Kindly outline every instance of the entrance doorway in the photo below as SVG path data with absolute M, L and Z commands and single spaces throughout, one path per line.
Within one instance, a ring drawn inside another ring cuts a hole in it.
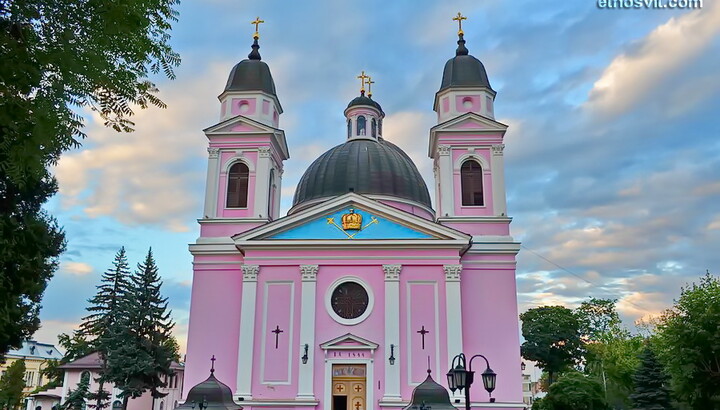
M 332 410 L 366 410 L 366 364 L 332 364 Z

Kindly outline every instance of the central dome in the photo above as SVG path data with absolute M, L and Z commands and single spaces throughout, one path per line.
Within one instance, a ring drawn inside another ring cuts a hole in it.
M 427 187 L 417 168 L 410 158 L 397 146 L 383 139 L 374 140 L 362 139 L 350 140 L 327 151 L 312 163 L 299 181 L 294 197 L 293 208 L 303 204 L 352 192 L 368 195 L 380 195 L 399 198 L 417 203 L 431 209 L 431 202 Z

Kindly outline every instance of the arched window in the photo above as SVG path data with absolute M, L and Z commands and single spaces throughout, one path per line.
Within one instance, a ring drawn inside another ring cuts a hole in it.
M 366 135 L 366 118 L 363 116 L 359 116 L 357 119 L 357 134 L 358 136 L 362 136 Z
M 159 410 L 164 410 L 164 402 L 161 402 L 159 408 Z
M 377 125 L 376 120 L 377 119 L 373 118 L 371 120 L 371 136 L 374 138 L 378 137 L 377 136 Z
M 347 122 L 347 135 L 349 139 L 352 135 L 352 123 L 351 119 L 348 119 Z
M 382 132 L 382 127 L 383 123 L 382 119 L 380 119 L 378 125 L 378 133 L 381 137 L 383 135 Z
M 232 165 L 228 173 L 227 204 L 227 208 L 246 208 L 248 201 L 248 191 L 249 169 L 247 165 L 241 162 L 239 162 Z
M 461 179 L 462 205 L 467 206 L 480 206 L 484 205 L 483 192 L 483 173 L 480 164 L 474 160 L 466 160 L 461 167 Z
M 89 371 L 83 371 L 81 374 L 81 379 L 80 377 L 81 382 L 87 381 L 89 384 L 91 375 Z
M 35 410 L 42 410 L 42 407 L 40 406 L 36 406 Z
M 273 213 L 274 206 L 275 190 L 275 170 L 271 168 L 270 173 L 269 179 L 268 200 L 268 217 L 272 217 Z
M 121 409 L 122 407 L 122 402 L 118 400 L 117 400 L 113 402 L 112 407 L 114 409 Z

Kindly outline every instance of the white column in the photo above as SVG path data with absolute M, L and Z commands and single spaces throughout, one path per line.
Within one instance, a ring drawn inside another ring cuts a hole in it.
M 462 320 L 461 299 L 460 278 L 462 269 L 462 265 L 444 265 L 443 267 L 445 274 L 447 329 L 447 364 L 449 367 L 454 356 L 462 352 L 463 345 L 462 342 Z
M 505 186 L 504 175 L 504 155 L 503 157 L 504 144 L 497 144 L 492 146 L 491 166 L 492 178 L 493 210 L 494 215 L 499 216 L 507 216 L 507 210 Z
M 269 179 L 270 175 L 271 160 L 270 157 L 270 147 L 258 147 L 258 158 L 255 173 L 255 190 L 254 213 L 253 217 L 266 218 L 268 217 Z
M 301 292 L 301 310 L 299 363 L 299 375 L 297 399 L 315 400 L 314 391 L 314 370 L 315 332 L 316 280 L 318 269 L 318 265 L 301 265 L 300 270 L 302 283 Z M 305 345 L 308 345 L 308 359 L 306 364 L 302 363 L 301 358 L 305 353 Z
M 446 145 L 438 145 L 439 164 L 440 186 L 440 209 L 437 217 L 454 216 L 453 185 L 453 170 L 450 146 Z
M 377 362 L 382 363 L 385 369 L 385 394 L 381 401 L 401 401 L 400 386 L 400 372 L 401 364 L 399 347 L 400 329 L 400 284 L 399 277 L 402 265 L 383 265 L 383 270 L 385 274 L 385 350 L 386 356 Z M 395 361 L 394 365 L 390 365 L 388 359 L 392 350 L 390 345 L 394 346 L 394 353 Z
M 243 277 L 243 283 L 241 305 L 240 330 L 238 351 L 237 384 L 235 395 L 243 398 L 247 400 L 251 398 L 252 368 L 254 352 L 255 317 L 257 290 L 257 279 L 259 272 L 259 266 L 255 265 L 242 265 Z
M 217 213 L 218 182 L 219 174 L 219 148 L 208 148 L 208 167 L 206 183 L 206 196 L 204 206 L 204 216 L 210 218 L 216 217 Z

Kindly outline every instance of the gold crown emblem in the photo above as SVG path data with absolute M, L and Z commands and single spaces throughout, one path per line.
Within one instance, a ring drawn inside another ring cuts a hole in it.
M 342 228 L 345 230 L 360 230 L 362 226 L 362 215 L 354 213 L 354 209 L 350 209 L 348 214 L 342 214 Z

